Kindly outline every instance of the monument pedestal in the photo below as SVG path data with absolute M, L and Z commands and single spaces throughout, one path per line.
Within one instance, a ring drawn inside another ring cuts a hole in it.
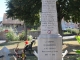
M 57 34 L 58 35 L 52 34 L 41 34 L 38 38 L 38 60 L 62 60 L 62 37 L 61 36 Z

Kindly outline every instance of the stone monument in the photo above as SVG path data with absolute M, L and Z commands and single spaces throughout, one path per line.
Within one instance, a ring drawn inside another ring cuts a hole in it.
M 41 21 L 41 33 L 39 37 L 38 38 L 38 60 L 62 60 L 62 38 L 58 32 L 58 26 L 57 15 L 56 4 L 56 0 L 42 0 L 42 6 Z

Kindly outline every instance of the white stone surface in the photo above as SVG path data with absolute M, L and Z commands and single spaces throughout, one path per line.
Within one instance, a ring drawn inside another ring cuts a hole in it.
M 0 56 L 3 56 L 3 54 L 1 50 L 0 51 Z M 0 60 L 2 60 L 4 58 L 0 58 Z
M 71 36 L 63 36 L 63 39 L 70 39 L 75 38 L 75 35 Z
M 41 34 L 58 34 L 58 27 L 57 29 L 58 25 L 57 22 L 57 18 L 55 18 L 54 13 L 42 13 L 41 28 Z M 56 30 L 55 31 L 55 29 L 56 29 Z
M 64 57 L 67 55 L 68 51 L 69 50 L 65 50 L 64 54 L 63 52 L 62 55 L 62 60 L 64 60 Z
M 10 57 L 7 55 L 10 53 L 9 48 L 8 50 L 5 46 L 1 49 L 3 56 L 4 54 L 3 60 L 10 60 Z
M 1 50 L 3 52 L 7 54 L 9 54 L 10 53 L 9 49 L 4 46 Z
M 38 59 L 38 53 L 35 51 L 33 53 Z
M 0 52 L 0 56 L 2 56 L 3 55 L 1 49 Z
M 38 41 L 38 60 L 62 60 L 62 37 L 58 35 L 53 35 L 49 34 L 51 35 L 45 34 L 47 35 L 44 34 L 43 36 L 43 34 L 39 36 Z
M 62 52 L 62 57 L 65 57 L 68 52 L 68 50 L 64 50 L 66 51 L 63 53 Z
M 6 42 L 6 40 L 0 40 L 0 44 Z
M 56 4 L 56 0 L 42 0 L 42 7 L 41 20 L 41 34 L 58 34 L 58 29 L 57 16 Z
M 42 0 L 42 12 L 52 12 L 56 11 L 56 1 L 54 0 Z
M 62 60 L 62 38 L 59 34 L 58 36 L 58 28 L 57 15 L 56 4 L 56 0 L 42 0 L 42 7 L 41 20 L 41 33 L 39 37 L 38 38 L 38 60 Z

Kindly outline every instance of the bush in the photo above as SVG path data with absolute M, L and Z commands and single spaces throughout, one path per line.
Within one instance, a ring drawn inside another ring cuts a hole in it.
M 12 32 L 8 32 L 7 34 L 6 32 L 6 37 L 8 41 L 10 41 L 14 40 L 14 37 Z
M 79 33 L 79 29 L 67 29 L 67 31 L 73 34 L 78 34 Z
M 20 40 L 24 40 L 25 36 L 25 32 L 24 31 L 21 33 L 19 33 L 19 38 Z
M 77 60 L 80 60 L 80 57 L 78 57 Z
M 14 39 L 15 41 L 19 41 L 19 37 L 15 32 L 14 34 Z
M 65 32 L 62 34 L 72 34 L 69 32 Z
M 79 32 L 79 30 L 77 29 L 72 29 L 72 33 L 74 34 L 78 34 Z
M 32 35 L 31 35 L 27 36 L 27 37 L 29 41 L 33 39 Z
M 19 40 L 19 37 L 15 34 L 17 33 L 9 32 L 7 34 L 6 32 L 6 37 L 8 41 L 14 41 Z
M 19 38 L 20 40 L 24 40 L 25 36 L 25 32 L 24 31 L 21 33 L 19 33 Z M 27 39 L 30 40 L 34 39 L 33 38 L 31 35 L 27 35 Z
M 71 30 L 73 29 L 69 28 L 66 30 L 71 33 Z
M 9 31 L 10 32 L 6 33 L 6 37 L 8 41 L 14 41 L 19 40 L 19 36 L 16 34 L 12 28 L 8 29 L 9 30 Z

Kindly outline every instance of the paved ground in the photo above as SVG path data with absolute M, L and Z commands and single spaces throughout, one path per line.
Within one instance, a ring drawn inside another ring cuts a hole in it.
M 75 38 L 75 35 L 71 36 L 63 36 L 63 39 L 70 39 Z
M 0 44 L 5 42 L 7 40 L 0 40 Z

